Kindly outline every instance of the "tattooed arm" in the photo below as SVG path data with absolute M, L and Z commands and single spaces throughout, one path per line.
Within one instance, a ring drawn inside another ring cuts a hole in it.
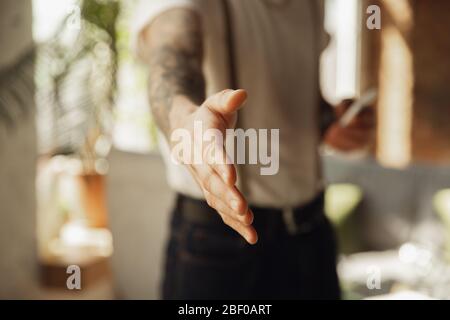
M 205 99 L 205 80 L 202 72 L 203 52 L 203 39 L 201 19 L 197 13 L 188 9 L 174 9 L 161 14 L 144 30 L 140 50 L 140 55 L 146 57 L 146 61 L 149 67 L 149 96 L 152 112 L 159 127 L 171 144 L 171 134 L 175 129 L 182 128 L 188 130 L 191 134 L 191 145 L 203 144 L 202 137 L 197 137 L 193 133 L 194 123 L 201 121 L 203 130 L 212 129 L 218 129 L 224 134 L 226 129 L 234 126 L 237 115 L 237 110 L 241 107 L 247 96 L 245 90 L 225 90 Z M 217 210 L 225 223 L 237 231 L 250 243 L 254 244 L 257 240 L 257 235 L 255 230 L 251 225 L 253 221 L 253 214 L 249 209 L 246 201 L 235 185 L 236 181 L 236 172 L 234 166 L 230 164 L 215 162 L 210 152 L 201 155 L 202 164 L 184 163 L 202 190 L 209 205 Z M 226 157 L 224 148 L 221 146 L 213 151 L 222 154 L 222 158 Z
M 203 47 L 200 17 L 193 11 L 182 9 L 173 9 L 156 18 L 149 28 L 143 33 L 145 47 L 140 50 L 146 58 L 149 68 L 150 75 L 149 80 L 149 97 L 153 114 L 161 130 L 169 138 L 170 130 L 170 114 L 174 107 L 174 99 L 184 97 L 185 107 L 192 111 L 195 104 L 200 105 L 205 98 L 205 81 L 202 72 Z M 184 110 L 174 110 L 180 112 L 184 114 Z

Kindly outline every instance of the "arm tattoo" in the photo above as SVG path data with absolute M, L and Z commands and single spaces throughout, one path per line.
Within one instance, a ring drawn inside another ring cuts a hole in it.
M 205 98 L 205 82 L 202 70 L 202 62 L 203 48 L 200 18 L 195 13 L 184 9 L 169 11 L 156 20 L 152 26 L 149 55 L 149 96 L 152 112 L 160 128 L 166 135 L 170 135 L 169 113 L 172 107 L 173 98 L 178 95 L 183 95 L 199 106 Z

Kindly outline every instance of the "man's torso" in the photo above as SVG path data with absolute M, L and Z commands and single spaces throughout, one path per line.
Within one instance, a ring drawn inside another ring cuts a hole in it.
M 247 90 L 249 97 L 244 108 L 239 113 L 239 126 L 245 129 L 279 129 L 279 172 L 275 175 L 263 176 L 259 173 L 261 165 L 240 165 L 238 186 L 242 189 L 250 203 L 261 206 L 278 207 L 294 206 L 304 203 L 313 198 L 321 187 L 317 149 L 319 139 L 317 102 L 319 98 L 318 62 L 323 40 L 323 8 L 319 1 L 307 0 L 288 0 L 284 1 L 264 0 L 230 0 L 229 4 L 232 24 L 235 65 L 238 86 Z M 230 87 L 226 20 L 224 14 L 222 1 L 203 1 L 194 1 L 201 12 L 203 20 L 205 52 L 204 71 L 206 79 L 208 95 Z M 178 191 L 200 199 L 203 195 L 185 168 L 172 164 L 169 159 L 169 179 L 172 186 Z

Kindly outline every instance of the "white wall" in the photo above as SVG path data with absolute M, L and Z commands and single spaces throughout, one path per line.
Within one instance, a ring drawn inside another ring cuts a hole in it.
M 12 299 L 35 298 L 37 293 L 37 266 L 36 243 L 36 215 L 35 210 L 36 206 L 35 193 L 36 151 L 34 117 L 33 112 L 12 127 L 0 122 L 0 299 Z
M 134 154 L 114 150 L 110 156 L 110 171 L 108 177 L 107 189 L 108 207 L 110 218 L 110 225 L 113 233 L 114 247 L 114 252 L 112 261 L 116 288 L 119 299 L 159 299 L 162 269 L 170 210 L 172 206 L 173 194 L 166 183 L 164 166 L 161 158 L 155 154 L 150 155 Z

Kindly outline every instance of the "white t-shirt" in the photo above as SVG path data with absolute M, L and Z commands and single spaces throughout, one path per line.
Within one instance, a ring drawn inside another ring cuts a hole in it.
M 238 171 L 241 179 L 237 184 L 252 205 L 280 208 L 300 205 L 312 199 L 322 187 L 318 156 L 319 134 L 319 57 L 326 41 L 323 25 L 323 2 L 315 0 L 228 0 L 230 4 L 234 31 L 235 63 L 239 87 L 248 90 L 248 99 L 244 108 L 239 111 L 239 123 L 242 128 L 269 129 L 279 129 L 279 170 L 276 175 L 264 176 L 260 175 L 260 165 L 241 165 Z M 203 69 L 209 95 L 230 87 L 225 19 L 222 0 L 143 0 L 138 8 L 134 26 L 135 44 L 140 40 L 139 34 L 156 16 L 169 9 L 182 7 L 196 10 L 202 17 L 204 33 L 205 55 Z M 168 157 L 167 144 L 164 143 L 162 147 L 168 169 L 168 179 L 171 186 L 177 191 L 196 198 L 203 198 L 202 193 L 185 167 L 173 164 Z

